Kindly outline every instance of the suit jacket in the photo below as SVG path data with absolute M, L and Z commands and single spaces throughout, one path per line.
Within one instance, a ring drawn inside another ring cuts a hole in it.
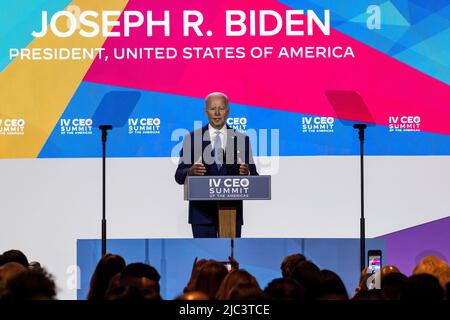
M 236 160 L 240 158 L 249 165 L 250 175 L 258 175 L 254 161 L 248 136 L 242 133 L 232 129 L 227 126 L 227 139 L 222 162 L 224 164 L 219 171 L 214 160 L 214 151 L 212 147 L 208 130 L 208 124 L 200 129 L 191 132 L 184 137 L 183 146 L 180 155 L 180 160 L 175 175 L 175 179 L 178 184 L 184 184 L 188 171 L 192 165 L 200 159 L 205 166 L 206 171 L 205 175 L 239 175 L 239 165 Z M 189 201 L 189 224 L 217 224 L 218 216 L 218 201 Z M 242 201 L 231 201 L 237 208 L 237 224 L 243 225 L 243 205 Z

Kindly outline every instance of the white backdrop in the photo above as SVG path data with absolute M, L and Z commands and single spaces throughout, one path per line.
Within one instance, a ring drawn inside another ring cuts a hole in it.
M 73 285 L 73 267 L 76 263 L 76 239 L 100 238 L 101 202 L 101 159 L 5 159 L 0 161 L 0 188 L 1 202 L 0 251 L 16 248 L 22 250 L 30 259 L 39 261 L 56 277 L 59 299 L 76 299 L 76 289 Z M 243 237 L 301 238 L 359 238 L 359 158 L 354 156 L 317 157 L 284 157 L 279 159 L 279 172 L 272 177 L 272 201 L 245 202 Z M 182 186 L 176 184 L 173 178 L 176 166 L 170 158 L 128 158 L 124 159 L 109 159 L 107 165 L 107 214 L 109 238 L 191 238 L 191 231 L 187 219 L 187 202 L 183 201 Z M 450 157 L 366 157 L 366 237 L 374 237 L 449 216 L 450 210 Z

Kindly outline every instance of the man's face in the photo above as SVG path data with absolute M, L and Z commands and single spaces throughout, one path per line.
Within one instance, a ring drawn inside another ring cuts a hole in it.
M 209 122 L 213 128 L 217 129 L 221 129 L 224 125 L 227 118 L 229 114 L 229 109 L 224 98 L 220 96 L 214 96 L 209 99 L 209 102 L 205 109 Z

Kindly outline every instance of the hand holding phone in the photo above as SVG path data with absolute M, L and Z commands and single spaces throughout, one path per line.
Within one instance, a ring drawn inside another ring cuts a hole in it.
M 220 263 L 224 264 L 228 271 L 229 272 L 239 269 L 239 263 L 233 257 L 229 256 L 228 261 L 221 261 Z
M 381 270 L 382 266 L 382 254 L 381 250 L 369 250 L 368 253 L 368 274 L 373 274 L 378 271 Z
M 368 260 L 367 275 L 368 277 L 366 283 L 368 290 L 376 289 L 380 289 L 381 287 L 380 281 L 381 277 L 382 259 L 382 254 L 381 250 L 369 250 L 368 253 Z

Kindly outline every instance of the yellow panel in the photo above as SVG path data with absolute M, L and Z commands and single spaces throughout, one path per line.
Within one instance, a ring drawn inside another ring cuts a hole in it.
M 39 153 L 93 61 L 89 59 L 85 60 L 47 60 L 32 61 L 16 59 L 0 74 L 0 119 L 25 119 L 24 135 L 0 135 L 0 158 L 36 158 Z M 44 38 L 35 38 L 27 48 L 101 48 L 105 40 L 100 31 L 99 36 L 92 38 L 83 38 L 76 33 L 69 38 L 60 38 L 48 32 Z M 82 10 L 93 10 L 99 13 L 103 10 L 115 10 L 122 11 L 128 0 L 75 0 L 67 8 L 76 5 Z M 65 30 L 63 26 L 66 22 L 60 18 L 61 30 Z

